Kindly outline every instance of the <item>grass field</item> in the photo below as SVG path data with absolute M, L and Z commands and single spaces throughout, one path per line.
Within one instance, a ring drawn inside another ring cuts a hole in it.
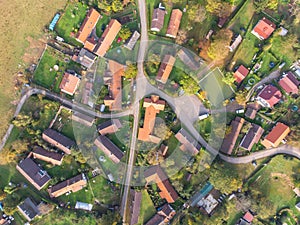
M 140 212 L 138 224 L 144 224 L 154 215 L 156 211 L 153 203 L 147 191 L 145 190 L 142 191 L 142 196 Z
M 19 92 L 16 93 L 14 87 L 14 76 L 17 72 L 19 63 L 23 68 L 22 57 L 28 45 L 26 38 L 30 36 L 37 38 L 42 34 L 44 26 L 51 21 L 52 18 L 58 9 L 62 9 L 66 3 L 66 0 L 55 0 L 51 1 L 43 0 L 23 0 L 21 5 L 19 0 L 13 0 L 9 1 L 1 2 L 0 12 L 1 18 L 0 23 L 0 27 L 2 34 L 0 38 L 1 43 L 5 43 L 0 46 L 0 49 L 2 53 L 0 57 L 0 64 L 5 66 L 0 66 L 0 113 L 2 122 L 0 126 L 0 137 L 2 137 L 7 127 L 13 111 L 14 111 L 14 107 L 11 103 L 11 101 L 19 97 Z

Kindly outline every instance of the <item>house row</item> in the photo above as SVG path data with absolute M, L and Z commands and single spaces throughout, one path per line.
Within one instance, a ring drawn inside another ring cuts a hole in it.
M 198 154 L 198 153 L 201 148 L 201 144 L 195 139 L 183 128 L 181 128 L 177 133 L 175 136 L 175 137 L 181 144 L 180 149 L 184 152 L 188 152 L 192 155 L 194 155 Z
M 131 205 L 130 210 L 131 208 L 131 214 L 130 225 L 133 225 L 138 224 L 139 217 L 140 213 L 142 197 L 142 193 L 143 192 L 132 189 L 130 191 L 130 199 Z
M 166 35 L 168 37 L 172 38 L 176 38 L 180 26 L 182 15 L 182 11 L 178 9 L 173 9 L 171 15 L 167 30 Z M 163 27 L 164 23 L 164 19 L 166 12 L 164 8 L 162 7 L 158 7 L 153 10 L 151 25 L 151 31 L 156 32 L 160 32 L 160 31 Z
M 169 204 L 164 204 L 163 206 L 159 207 L 157 212 L 151 219 L 144 224 L 146 225 L 160 225 L 169 224 L 170 220 L 175 216 L 176 212 Z

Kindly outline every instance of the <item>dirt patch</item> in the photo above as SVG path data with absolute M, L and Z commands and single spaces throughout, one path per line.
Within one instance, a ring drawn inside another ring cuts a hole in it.
M 47 41 L 46 36 L 44 35 L 39 39 L 35 39 L 31 37 L 30 36 L 25 39 L 29 42 L 29 46 L 25 51 L 25 53 L 23 57 L 23 60 L 25 64 L 29 65 L 33 63 L 37 64 L 37 63 L 43 52 L 45 48 Z

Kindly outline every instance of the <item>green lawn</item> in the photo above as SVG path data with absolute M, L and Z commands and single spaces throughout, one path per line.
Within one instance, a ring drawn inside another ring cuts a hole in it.
M 86 15 L 88 9 L 88 5 L 81 3 L 83 2 L 79 2 L 77 3 L 69 3 L 64 13 L 61 18 L 58 22 L 55 28 L 55 29 L 59 36 L 63 37 L 66 42 L 77 45 L 79 44 L 75 39 L 70 36 L 71 32 L 72 32 L 76 33 L 79 29 Z
M 195 125 L 195 127 L 200 133 L 203 138 L 208 141 L 210 136 L 211 131 L 212 132 L 211 128 L 212 122 L 212 118 L 210 117 L 208 118 L 207 118 L 203 120 L 198 120 Z
M 270 71 L 271 73 L 272 67 L 271 69 L 269 65 L 271 62 L 275 63 L 275 68 L 279 62 L 279 61 L 271 52 L 267 51 L 262 53 L 261 59 L 263 62 L 261 67 L 259 71 L 259 72 L 261 76 L 261 77 L 269 75 Z
M 156 210 L 152 201 L 147 191 L 148 190 L 142 190 L 142 196 L 140 212 L 138 223 L 139 224 L 145 224 L 156 212 Z

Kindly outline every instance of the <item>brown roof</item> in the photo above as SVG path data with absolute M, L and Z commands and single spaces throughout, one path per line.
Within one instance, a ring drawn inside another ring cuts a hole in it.
M 101 135 L 99 136 L 98 136 L 94 143 L 97 147 L 103 151 L 113 162 L 118 163 L 123 158 L 124 154 L 112 141 L 105 136 Z
M 160 166 L 153 166 L 151 167 L 145 171 L 144 170 L 144 175 L 148 185 L 149 182 L 155 182 L 159 188 L 161 192 L 159 193 L 161 197 L 162 198 L 167 199 L 165 200 L 169 203 L 171 203 L 175 202 L 178 197 L 178 195 L 173 187 L 167 178 L 166 174 L 165 174 Z
M 245 66 L 241 65 L 239 67 L 234 74 L 234 76 L 236 80 L 237 83 L 241 83 L 245 78 L 248 75 L 249 71 Z
M 31 151 L 35 154 L 36 154 L 52 159 L 59 161 L 63 161 L 62 160 L 64 156 L 64 155 L 51 151 L 46 150 L 43 148 L 39 146 L 35 146 L 33 151 Z
M 159 70 L 156 77 L 156 80 L 164 84 L 167 82 L 170 74 L 174 65 L 176 58 L 171 55 L 165 55 L 162 62 L 161 62 Z
M 287 93 L 298 94 L 299 90 L 299 87 L 300 83 L 297 79 L 293 74 L 292 72 L 288 72 L 287 74 L 283 75 L 279 82 L 278 82 L 279 84 Z
M 167 203 L 163 205 L 158 213 L 163 216 L 168 217 L 166 218 L 171 219 L 176 213 L 174 209 L 170 206 L 171 205 Z
M 122 126 L 122 125 L 119 119 L 111 119 L 113 120 L 109 120 L 102 123 L 97 126 L 97 129 L 100 134 L 103 135 L 110 133 L 114 133 L 118 131 Z
M 251 150 L 254 144 L 258 143 L 264 131 L 264 129 L 258 125 L 254 124 L 252 124 L 252 126 L 248 131 L 247 133 L 243 138 L 240 144 L 240 147 L 249 151 Z
M 89 35 L 90 35 L 92 31 L 95 27 L 100 17 L 100 15 L 95 9 L 91 8 L 85 18 L 83 23 L 80 28 L 79 31 L 76 36 L 76 40 L 82 43 L 84 43 L 87 39 Z
M 165 10 L 158 8 L 154 9 L 153 12 L 151 24 L 151 30 L 154 31 L 160 31 L 163 27 L 164 22 Z
M 150 140 L 151 138 L 150 137 L 153 131 L 155 123 L 156 115 L 160 110 L 164 110 L 165 105 L 165 101 L 161 100 L 160 101 L 158 96 L 151 96 L 151 99 L 147 98 L 144 99 L 144 102 L 143 107 L 146 107 L 144 119 L 144 123 L 142 128 L 139 128 L 138 136 L 138 140 L 147 141 L 152 141 Z
M 278 122 L 275 127 L 273 127 L 272 131 L 269 133 L 261 143 L 267 148 L 273 147 L 277 147 L 283 139 L 287 136 L 290 131 L 290 128 L 286 125 L 280 122 Z
M 258 99 L 260 104 L 263 104 L 263 106 L 268 107 L 272 107 L 280 101 L 282 96 L 281 92 L 274 86 L 270 84 L 266 86 L 265 86 L 258 95 Z M 259 100 L 262 99 L 263 101 Z M 267 105 L 265 104 L 266 102 L 267 104 Z
M 179 29 L 182 16 L 182 11 L 178 9 L 173 9 L 172 12 L 168 27 L 166 35 L 167 36 L 174 38 L 176 37 Z
M 200 65 L 201 61 L 200 60 L 196 60 L 192 53 L 187 50 L 183 48 L 181 49 L 177 52 L 177 54 L 178 56 L 181 61 L 191 69 L 194 70 L 196 70 L 200 68 Z
M 66 72 L 65 73 L 59 87 L 61 90 L 61 91 L 66 93 L 70 95 L 73 95 L 75 93 L 76 89 L 78 86 L 80 82 L 80 79 L 76 76 Z
M 71 178 L 55 185 L 49 188 L 48 190 L 50 197 L 57 197 L 72 190 L 74 192 L 82 189 L 83 186 L 86 186 L 87 180 L 87 179 L 84 174 L 80 174 L 73 177 Z
M 72 120 L 73 120 L 80 123 L 84 125 L 91 126 L 93 125 L 95 118 L 85 114 L 75 111 L 76 112 L 72 113 Z
M 251 104 L 247 104 L 245 115 L 245 117 L 247 117 L 251 119 L 254 119 L 256 115 L 258 110 L 259 110 L 260 106 L 259 104 L 255 103 L 249 103 Z
M 185 150 L 189 152 L 193 155 L 196 155 L 199 151 L 201 147 L 200 143 L 191 136 L 185 129 L 181 128 L 175 136 L 177 139 L 183 146 L 180 147 L 181 150 Z
M 134 225 L 138 223 L 138 219 L 139 219 L 141 205 L 142 195 L 141 191 L 139 191 L 131 190 L 131 198 L 132 202 L 131 213 L 131 218 L 130 225 Z
M 51 178 L 47 173 L 47 172 L 40 167 L 30 158 L 27 158 L 23 160 L 17 165 L 17 170 L 29 181 L 39 190 L 45 186 L 51 179 Z
M 158 214 L 156 214 L 146 223 L 144 224 L 147 225 L 159 225 L 163 223 L 165 218 L 162 216 Z
M 45 135 L 55 141 L 67 148 L 69 148 L 69 149 L 75 145 L 75 142 L 67 137 L 60 133 L 55 130 L 49 128 L 47 129 L 42 133 Z
M 95 54 L 102 57 L 106 54 L 107 51 L 110 47 L 117 35 L 121 28 L 121 24 L 115 19 L 112 19 L 109 23 L 99 40 L 97 47 L 95 49 Z
M 261 39 L 267 39 L 273 32 L 276 28 L 276 25 L 269 20 L 264 17 L 264 18 L 260 20 L 254 28 L 252 32 L 252 33 L 256 33 L 260 38 Z
M 238 136 L 243 125 L 245 120 L 244 119 L 240 117 L 236 117 L 235 119 L 231 121 L 231 131 L 224 139 L 220 150 L 225 153 L 229 155 L 231 155 L 238 137 Z
M 97 43 L 96 39 L 93 37 L 91 37 L 87 39 L 84 45 L 84 49 L 85 48 L 90 51 L 93 52 L 94 48 L 96 47 Z

